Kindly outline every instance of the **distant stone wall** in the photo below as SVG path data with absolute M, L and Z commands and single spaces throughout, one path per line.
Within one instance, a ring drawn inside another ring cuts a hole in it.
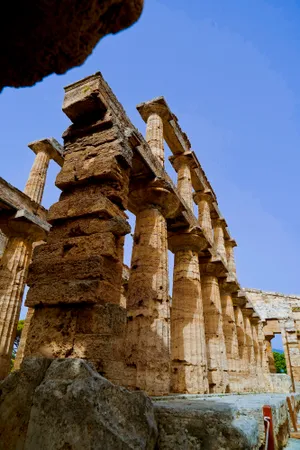
M 245 288 L 244 290 L 251 301 L 256 310 L 263 320 L 272 319 L 288 319 L 292 318 L 295 320 L 300 320 L 300 296 L 292 295 L 285 295 L 280 293 L 274 292 L 268 292 L 260 290 L 253 289 L 249 289 Z M 297 317 L 299 314 L 299 318 Z

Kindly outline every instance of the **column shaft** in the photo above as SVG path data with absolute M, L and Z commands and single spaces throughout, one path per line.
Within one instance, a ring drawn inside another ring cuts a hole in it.
M 249 382 L 249 365 L 248 348 L 246 344 L 246 339 L 245 328 L 244 317 L 241 309 L 238 305 L 233 309 L 235 309 L 235 317 L 237 329 L 237 333 L 239 349 L 240 363 L 241 370 L 242 376 L 242 382 L 240 388 L 241 391 L 247 391 Z
M 225 246 L 226 250 L 226 255 L 228 271 L 229 273 L 233 273 L 236 274 L 236 267 L 234 253 L 234 248 L 233 244 L 229 241 L 227 244 L 227 241 Z
M 215 226 L 214 227 L 214 247 L 217 253 L 218 252 L 224 260 L 226 262 L 227 262 L 227 258 L 226 254 L 224 238 L 224 233 L 222 224 L 221 224 L 217 222 Z
M 154 155 L 158 158 L 162 165 L 164 165 L 164 147 L 163 142 L 164 144 L 163 133 L 163 122 L 160 116 L 156 113 L 152 113 L 148 118 L 147 123 L 146 136 L 146 140 L 151 148 Z
M 241 389 L 241 364 L 239 352 L 239 347 L 235 317 L 232 297 L 230 293 L 222 292 L 221 295 L 221 303 L 223 315 L 223 330 L 224 334 L 227 358 L 229 378 L 230 388 L 230 392 L 239 392 Z
M 24 190 L 24 193 L 30 197 L 34 202 L 41 203 L 42 198 L 44 190 L 46 179 L 47 171 L 50 159 L 50 155 L 45 151 L 41 150 L 37 154 Z
M 34 308 L 28 308 L 27 312 L 26 317 L 21 335 L 21 337 L 15 360 L 14 363 L 14 370 L 18 370 L 23 360 L 26 341 L 29 329 L 30 323 L 34 313 Z
M 0 264 L 0 380 L 7 376 L 10 370 L 10 364 L 17 325 L 21 308 L 22 300 L 31 254 L 32 245 L 31 242 L 22 237 L 16 237 L 9 240 Z
M 208 393 L 207 365 L 205 335 L 203 311 L 198 254 L 191 250 L 180 250 L 175 253 L 173 284 L 172 306 L 171 311 L 171 346 L 172 368 L 172 379 L 171 386 L 172 392 L 181 393 Z
M 188 162 L 182 162 L 182 163 L 178 169 L 178 182 L 177 187 L 180 194 L 192 212 L 193 210 L 193 197 L 192 192 L 191 171 Z
M 209 201 L 203 196 L 197 201 L 198 207 L 198 218 L 200 225 L 208 239 L 212 242 L 213 242 L 213 230 L 211 218 L 210 207 Z
M 250 391 L 257 390 L 256 366 L 256 365 L 253 336 L 252 329 L 252 325 L 248 316 L 245 316 L 244 320 L 245 326 L 245 336 L 246 334 L 245 344 L 247 348 L 248 356 L 248 363 L 250 375 L 248 389 Z
M 126 345 L 127 353 L 127 365 L 130 371 L 128 385 L 144 390 L 150 395 L 160 395 L 169 393 L 170 389 L 170 311 L 168 281 L 168 256 L 166 220 L 158 208 L 150 207 L 137 214 L 130 276 L 128 286 L 128 300 L 127 304 L 128 316 L 127 341 Z
M 209 275 L 201 275 L 202 281 L 203 308 L 204 310 L 205 329 L 207 349 L 208 367 L 208 375 L 210 392 L 214 393 L 229 392 L 228 370 L 227 363 L 225 342 L 223 330 L 223 321 L 220 294 L 218 280 L 216 276 Z

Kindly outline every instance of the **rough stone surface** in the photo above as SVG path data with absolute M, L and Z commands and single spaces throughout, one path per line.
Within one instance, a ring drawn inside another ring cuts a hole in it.
M 46 76 L 52 73 L 62 74 L 72 67 L 82 64 L 101 38 L 110 33 L 115 33 L 129 26 L 139 18 L 143 5 L 143 0 L 103 0 L 99 2 L 95 0 L 71 1 L 55 1 L 50 3 L 43 0 L 38 3 L 32 2 L 18 4 L 18 12 L 16 16 L 13 4 L 9 5 L 5 13 L 5 19 L 1 28 L 1 44 L 2 66 L 0 81 L 0 91 L 5 86 L 12 86 L 16 87 L 32 85 Z
M 69 449 L 80 450 L 84 448 L 116 450 L 135 449 L 154 450 L 157 434 L 157 430 L 154 414 L 153 406 L 149 398 L 142 392 L 130 392 L 114 385 L 94 371 L 90 365 L 80 359 L 53 360 L 30 358 L 24 360 L 21 370 L 11 375 L 1 384 L 0 411 L 0 449 L 11 450 L 19 449 L 32 450 L 40 450 Z
M 272 394 L 255 395 L 227 395 L 219 396 L 215 395 L 203 396 L 190 395 L 182 396 L 171 396 L 167 398 L 154 398 L 155 414 L 158 425 L 159 433 L 157 446 L 161 450 L 179 450 L 183 449 L 190 450 L 242 450 L 257 450 L 264 448 L 265 432 L 262 411 L 263 404 L 272 406 L 276 444 L 278 449 L 282 449 L 288 441 L 290 427 L 288 410 L 286 400 L 286 395 Z M 295 399 L 299 405 L 299 394 Z

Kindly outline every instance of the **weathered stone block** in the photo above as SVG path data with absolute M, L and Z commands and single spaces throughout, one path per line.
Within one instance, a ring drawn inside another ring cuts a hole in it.
M 110 200 L 98 193 L 90 196 L 87 196 L 85 192 L 77 191 L 76 194 L 62 200 L 61 200 L 50 207 L 48 215 L 48 221 L 52 223 L 57 220 L 67 219 L 97 214 L 98 218 L 109 219 L 115 216 L 119 216 L 121 218 L 127 218 L 126 214 L 122 211 L 114 204 Z
M 71 185 L 75 185 L 79 182 L 85 182 L 90 179 L 118 180 L 122 181 L 123 177 L 124 168 L 126 169 L 131 166 L 132 151 L 121 142 L 115 141 L 110 143 L 101 145 L 98 149 L 92 146 L 88 147 L 84 150 L 67 153 L 65 156 L 65 160 L 63 168 L 56 178 L 56 186 L 63 189 Z M 118 164 L 122 160 L 122 165 Z
M 113 259 L 118 260 L 117 249 L 117 243 L 118 239 L 110 231 L 105 233 L 97 233 L 90 236 L 82 236 L 69 238 L 52 244 L 42 245 L 36 247 L 33 255 L 35 262 L 55 260 L 61 258 L 66 261 L 70 260 L 86 258 L 90 256 L 95 256 L 99 255 L 108 257 Z
M 21 370 L 8 377 L 1 385 L 0 410 L 0 450 L 37 450 L 70 449 L 79 450 L 83 449 L 132 450 L 152 450 L 155 446 L 157 435 L 157 428 L 155 420 L 153 406 L 149 398 L 143 392 L 130 392 L 123 388 L 114 385 L 104 378 L 97 374 L 89 364 L 82 360 L 76 359 L 56 360 L 29 358 L 23 363 Z
M 0 382 L 0 450 L 10 450 L 23 449 L 27 431 L 31 410 L 33 396 L 36 388 L 42 381 L 51 361 L 50 359 L 38 358 L 30 358 L 23 362 L 21 372 L 15 372 L 9 375 L 4 381 Z
M 25 304 L 29 307 L 43 304 L 44 305 L 56 305 L 66 303 L 72 304 L 89 303 L 105 303 L 120 304 L 121 290 L 119 286 L 116 286 L 106 281 L 98 280 L 78 280 L 74 279 L 69 281 L 55 281 L 55 283 L 51 284 L 51 290 L 48 282 L 40 282 L 34 284 L 34 289 L 30 289 L 28 292 Z

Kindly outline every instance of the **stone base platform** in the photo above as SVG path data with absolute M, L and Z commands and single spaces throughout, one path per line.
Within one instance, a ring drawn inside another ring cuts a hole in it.
M 286 399 L 288 394 L 250 394 L 234 395 L 230 394 L 214 395 L 177 395 L 166 397 L 157 397 L 153 398 L 156 419 L 159 431 L 158 442 L 158 448 L 165 450 L 193 450 L 197 449 L 206 450 L 248 450 L 264 448 L 265 438 L 264 423 L 262 410 L 263 404 L 272 406 L 273 419 L 277 448 L 282 449 L 287 445 L 291 426 Z M 298 410 L 300 403 L 300 395 L 296 393 L 295 397 Z

